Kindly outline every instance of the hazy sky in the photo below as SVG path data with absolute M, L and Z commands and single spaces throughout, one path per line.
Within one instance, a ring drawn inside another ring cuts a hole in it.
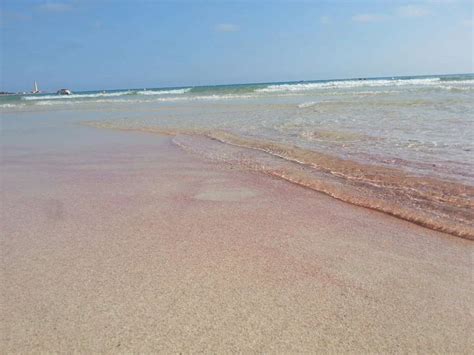
M 58 0 L 52 1 L 0 0 L 1 64 L 0 90 L 18 91 L 31 89 L 33 81 L 37 80 L 42 90 L 55 90 L 66 87 L 76 90 L 118 88 L 132 88 L 248 82 L 257 82 L 398 75 L 473 72 L 473 1 L 453 0 L 393 1 L 384 0 L 348 1 L 283 1 L 207 1 L 203 0 L 147 1 Z

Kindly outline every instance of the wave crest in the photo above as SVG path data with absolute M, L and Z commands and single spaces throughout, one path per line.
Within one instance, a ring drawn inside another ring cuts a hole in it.
M 428 85 L 432 86 L 441 80 L 438 78 L 427 78 L 425 79 L 396 79 L 390 80 L 386 79 L 374 80 L 348 80 L 307 83 L 297 83 L 270 85 L 264 88 L 258 89 L 255 92 L 266 92 L 268 93 L 284 91 L 303 91 L 332 88 L 333 89 L 346 89 L 362 87 L 377 87 L 396 86 L 419 85 Z
M 179 95 L 187 93 L 193 89 L 191 88 L 183 88 L 179 89 L 142 90 L 138 91 L 132 90 L 113 92 L 85 93 L 80 93 L 69 95 L 59 95 L 55 94 L 51 95 L 28 96 L 24 96 L 20 99 L 27 101 L 61 100 L 83 99 L 104 98 L 112 98 L 126 96 L 143 95 L 147 96 L 154 95 Z

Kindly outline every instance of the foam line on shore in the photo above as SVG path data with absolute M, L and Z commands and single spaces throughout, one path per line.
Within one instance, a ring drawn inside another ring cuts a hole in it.
M 188 130 L 158 127 L 128 127 L 106 122 L 88 122 L 87 125 L 95 127 L 160 134 L 174 137 L 173 142 L 185 150 L 210 159 L 259 171 L 326 194 L 349 203 L 383 212 L 420 225 L 474 241 L 473 209 L 474 211 L 474 187 L 458 183 L 432 178 L 410 175 L 401 170 L 360 163 L 297 147 L 239 136 L 228 132 L 216 130 Z

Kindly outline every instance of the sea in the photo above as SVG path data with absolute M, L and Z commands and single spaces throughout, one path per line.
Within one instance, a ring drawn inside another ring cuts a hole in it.
M 3 127 L 28 118 L 38 123 L 52 118 L 69 126 L 86 125 L 104 129 L 132 130 L 168 135 L 176 145 L 193 154 L 231 166 L 261 172 L 329 195 L 346 202 L 383 212 L 430 228 L 474 240 L 474 74 L 366 78 L 205 86 L 168 87 L 75 92 L 70 96 L 44 93 L 0 96 L 0 111 Z M 9 133 L 2 128 L 4 138 Z

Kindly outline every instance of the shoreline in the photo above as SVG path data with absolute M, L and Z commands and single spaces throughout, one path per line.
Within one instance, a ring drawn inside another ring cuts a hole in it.
M 471 198 L 474 194 L 474 187 L 451 181 L 447 181 L 430 177 L 415 177 L 402 171 L 376 165 L 372 166 L 331 156 L 326 153 L 308 151 L 301 148 L 285 146 L 277 143 L 253 140 L 226 132 L 216 131 L 152 127 L 123 127 L 109 123 L 83 122 L 81 124 L 95 128 L 156 134 L 174 137 L 173 142 L 184 150 L 208 159 L 237 165 L 254 170 L 327 195 L 343 202 L 381 212 L 400 219 L 429 229 L 446 233 L 469 240 L 474 240 L 474 227 L 472 223 L 472 213 L 473 203 Z M 448 199 L 455 201 L 459 206 L 453 206 L 452 215 L 436 215 L 436 209 L 429 211 L 430 207 L 447 210 L 448 205 L 431 207 L 430 203 L 446 200 L 446 196 L 452 196 Z M 193 147 L 192 137 L 197 137 L 219 142 L 224 145 L 201 148 L 201 142 L 197 141 L 198 147 Z M 276 163 L 273 168 L 268 158 L 247 154 L 248 151 L 259 151 L 277 159 L 283 159 L 287 165 Z M 214 152 L 230 145 L 241 150 L 236 152 L 229 152 L 230 157 L 220 156 Z M 364 170 L 365 176 L 374 176 L 373 181 L 367 180 L 364 185 L 353 185 L 353 180 L 360 180 Z M 366 197 L 374 193 L 373 187 L 380 188 L 384 183 L 388 186 L 382 194 Z M 429 193 L 420 189 L 433 184 L 433 194 L 427 201 L 422 201 Z M 329 180 L 328 174 L 314 176 L 311 167 L 329 171 Z M 407 199 L 394 202 L 398 193 L 414 195 Z M 399 191 L 402 183 L 407 187 L 405 191 Z M 240 162 L 231 156 L 240 154 Z M 350 177 L 350 169 L 357 173 Z M 186 136 L 191 137 L 191 143 L 187 142 Z M 184 140 L 175 138 L 184 136 Z M 412 193 L 417 189 L 421 190 L 417 193 Z M 338 177 L 344 176 L 342 180 L 335 178 Z M 395 193 L 389 190 L 395 188 Z M 392 195 L 384 196 L 387 192 Z M 259 163 L 260 159 L 266 163 Z M 460 206 L 463 210 L 457 211 Z
M 341 202 L 325 195 L 276 178 L 199 159 L 173 145 L 169 137 L 77 127 L 91 138 L 87 146 L 56 151 L 38 149 L 31 141 L 4 151 L 2 178 L 2 216 L 4 235 L 2 239 L 3 298 L 1 351 L 39 352 L 58 351 L 100 352 L 303 352 L 307 351 L 360 352 L 468 352 L 472 345 L 471 293 L 472 245 L 470 241 L 426 229 L 381 213 Z

